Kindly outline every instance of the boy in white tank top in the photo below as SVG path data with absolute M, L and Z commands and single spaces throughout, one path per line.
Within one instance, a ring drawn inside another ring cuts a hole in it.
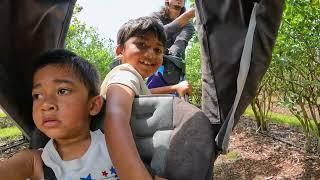
M 85 60 L 73 53 L 65 50 L 54 50 L 41 56 L 37 62 L 33 76 L 32 90 L 33 104 L 33 117 L 36 127 L 46 135 L 51 138 L 42 150 L 26 150 L 17 154 L 6 161 L 0 163 L 0 179 L 44 179 L 43 166 L 46 166 L 52 169 L 57 179 L 119 179 L 116 171 L 110 159 L 103 133 L 99 130 L 92 132 L 90 129 L 91 118 L 99 113 L 103 102 L 102 98 L 99 94 L 99 77 L 95 68 Z

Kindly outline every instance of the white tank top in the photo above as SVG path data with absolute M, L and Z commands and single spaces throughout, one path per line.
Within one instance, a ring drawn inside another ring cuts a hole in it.
M 115 180 L 119 178 L 115 169 L 112 164 L 107 148 L 105 141 L 105 137 L 103 133 L 99 130 L 92 132 L 90 132 L 91 136 L 91 144 L 86 152 L 81 158 L 68 161 L 62 160 L 55 148 L 52 139 L 48 142 L 44 148 L 41 156 L 44 164 L 52 169 L 57 179 L 60 180 L 89 179 L 102 179 Z

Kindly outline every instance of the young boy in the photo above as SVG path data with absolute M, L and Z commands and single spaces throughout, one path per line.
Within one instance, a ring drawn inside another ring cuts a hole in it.
M 104 121 L 104 125 L 105 135 L 110 155 L 113 163 L 117 169 L 119 176 L 123 179 L 152 179 L 139 156 L 130 126 L 130 120 L 133 102 L 135 95 L 147 95 L 158 91 L 151 88 L 151 92 L 146 86 L 144 79 L 156 72 L 162 62 L 166 37 L 163 27 L 157 19 L 150 17 L 141 17 L 141 18 L 130 20 L 121 27 L 118 33 L 117 40 L 116 55 L 121 61 L 121 65 L 115 67 L 108 74 L 102 84 L 100 94 L 106 98 L 106 115 Z M 160 91 L 163 93 L 169 93 L 182 89 L 187 89 L 183 86 L 179 85 L 177 86 L 161 87 Z
M 102 98 L 99 94 L 99 77 L 97 71 L 90 63 L 71 52 L 64 50 L 54 50 L 41 56 L 35 67 L 32 86 L 33 108 L 32 114 L 36 127 L 51 139 L 42 150 L 26 150 L 5 161 L 0 163 L 0 179 L 44 179 L 43 167 L 44 165 L 52 169 L 57 179 L 118 179 L 117 173 L 112 165 L 107 149 L 104 136 L 100 130 L 94 131 L 90 131 L 90 124 L 91 118 L 99 113 L 103 102 Z

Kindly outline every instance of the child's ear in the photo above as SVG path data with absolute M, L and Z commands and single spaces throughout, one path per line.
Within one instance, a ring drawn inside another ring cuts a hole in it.
M 121 57 L 123 52 L 123 46 L 119 45 L 117 45 L 116 48 L 116 56 Z
M 91 98 L 89 113 L 92 116 L 97 115 L 100 111 L 103 104 L 103 97 L 99 95 L 96 96 Z
M 124 63 L 122 59 L 123 59 L 122 56 L 123 58 L 123 53 L 124 47 L 120 45 L 117 45 L 116 48 L 116 57 L 120 60 L 121 64 Z

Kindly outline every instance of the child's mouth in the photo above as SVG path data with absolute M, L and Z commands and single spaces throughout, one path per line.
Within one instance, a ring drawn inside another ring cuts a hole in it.
M 172 5 L 172 8 L 176 10 L 181 10 L 183 8 L 179 5 Z
M 139 61 L 140 63 L 148 66 L 153 66 L 156 65 L 147 61 Z
M 45 127 L 55 127 L 59 125 L 60 123 L 60 121 L 51 119 L 47 119 L 43 120 L 42 126 L 43 125 Z

